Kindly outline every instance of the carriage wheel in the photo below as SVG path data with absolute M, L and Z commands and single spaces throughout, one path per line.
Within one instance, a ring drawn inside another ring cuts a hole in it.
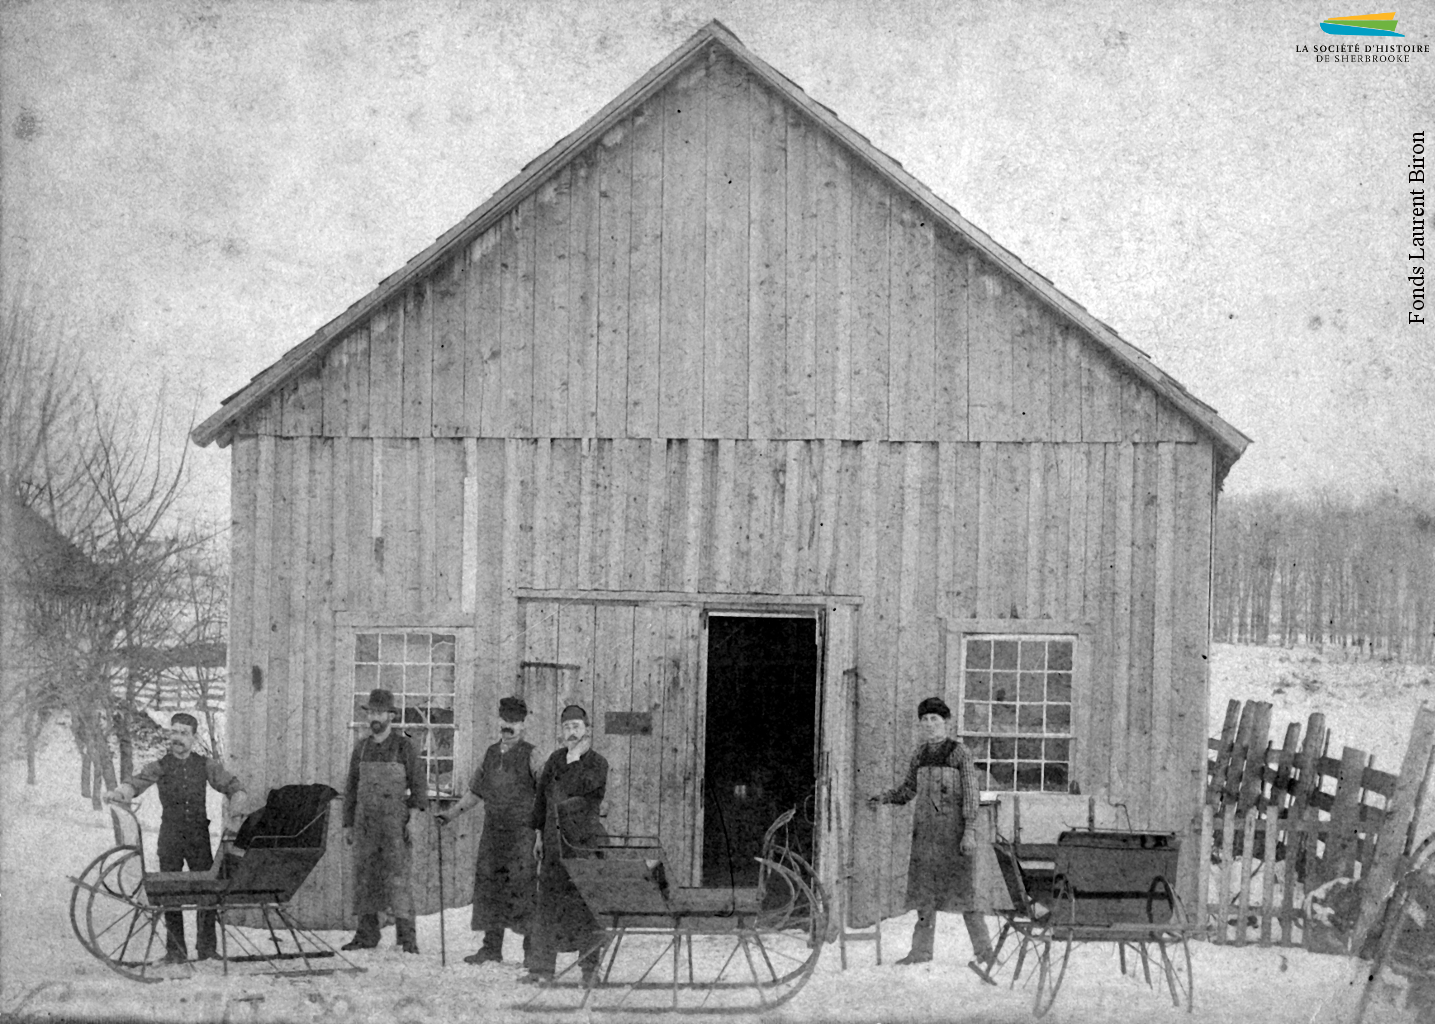
M 166 980 L 161 965 L 166 952 L 161 909 L 149 903 L 143 888 L 142 860 L 138 850 L 128 849 L 109 859 L 101 865 L 98 879 L 90 890 L 84 914 L 88 939 L 86 948 L 119 974 L 133 980 L 148 982 Z
M 1062 878 L 1057 878 L 1054 890 L 1054 905 L 1040 936 L 1033 937 L 1039 943 L 1037 988 L 1033 1005 L 1034 1016 L 1043 1017 L 1054 1003 L 1066 972 L 1073 942 L 1076 908 L 1075 895 Z M 1059 962 L 1053 964 L 1053 954 L 1059 955 Z
M 751 935 L 752 961 L 750 969 L 755 976 L 759 1000 L 763 1007 L 771 1007 L 790 1000 L 805 984 L 815 969 L 827 932 L 829 909 L 825 892 L 802 862 L 794 857 L 795 865 L 784 865 L 768 861 L 770 891 L 775 889 L 783 896 L 782 905 L 757 916 Z
M 117 846 L 105 851 L 89 863 L 78 877 L 69 879 L 74 883 L 70 903 L 70 920 L 74 934 L 82 946 L 92 953 L 86 916 L 91 891 L 99 884 L 104 875 L 104 866 L 107 861 L 133 849 L 128 846 Z

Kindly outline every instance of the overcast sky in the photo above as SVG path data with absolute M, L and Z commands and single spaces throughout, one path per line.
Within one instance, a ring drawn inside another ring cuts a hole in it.
M 163 380 L 176 415 L 201 417 L 477 206 L 535 156 L 577 126 L 711 18 L 721 19 L 757 55 L 777 68 L 1256 440 L 1226 482 L 1228 491 L 1435 487 L 1435 334 L 1408 324 L 1411 133 L 1435 129 L 1435 53 L 1400 64 L 1321 64 L 1299 47 L 1351 41 L 1320 33 L 1319 19 L 1361 12 L 1305 3 L 954 3 L 852 0 L 826 3 L 482 2 L 13 2 L 3 3 L 1 255 L 8 281 L 26 280 L 52 313 L 82 335 L 111 383 L 148 402 Z M 228 520 L 228 450 L 197 451 L 194 511 Z M 1405 43 L 1430 45 L 1435 4 L 1398 6 Z

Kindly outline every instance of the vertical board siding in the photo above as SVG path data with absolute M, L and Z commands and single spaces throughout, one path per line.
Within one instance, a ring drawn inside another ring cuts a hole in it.
M 486 744 L 496 700 L 515 687 L 520 660 L 577 665 L 549 700 L 583 702 L 600 726 L 608 710 L 651 710 L 654 736 L 604 738 L 615 765 L 607 812 L 610 827 L 658 833 L 685 873 L 694 868 L 701 792 L 701 635 L 696 606 L 591 605 L 517 600 L 518 588 L 706 591 L 728 573 L 727 589 L 739 593 L 859 593 L 864 599 L 858 658 L 862 678 L 853 762 L 860 794 L 894 784 L 913 740 L 911 711 L 946 676 L 941 617 L 1089 621 L 1090 667 L 1078 705 L 1074 776 L 1084 789 L 1126 804 L 1135 826 L 1185 830 L 1185 806 L 1198 797 L 1204 735 L 1206 586 L 1212 470 L 1211 446 L 1169 443 L 1076 444 L 645 440 L 259 438 L 235 445 L 235 565 L 249 582 L 235 594 L 235 658 L 263 667 L 263 688 L 236 685 L 231 745 L 236 761 L 265 786 L 308 779 L 341 782 L 352 696 L 348 631 L 335 628 L 335 613 L 466 623 L 474 631 L 457 750 L 461 776 Z M 857 813 L 852 826 L 858 873 L 854 915 L 900 911 L 910 823 L 896 809 Z M 341 914 L 342 883 L 323 881 L 324 914 Z M 472 600 L 465 606 L 463 573 L 472 573 Z M 535 721 L 547 744 L 554 724 Z
M 245 429 L 280 436 L 677 437 L 931 441 L 1195 442 L 1197 425 L 1101 346 L 858 160 L 853 153 L 728 57 L 710 56 L 557 169 L 486 232 L 349 331 L 246 418 Z
M 699 216 L 707 198 L 706 133 L 707 68 L 697 68 L 668 88 L 664 94 L 660 260 L 659 344 L 653 353 L 658 374 L 652 383 L 657 395 L 658 413 L 656 437 L 690 437 L 703 435 L 704 403 L 704 329 L 705 219 Z

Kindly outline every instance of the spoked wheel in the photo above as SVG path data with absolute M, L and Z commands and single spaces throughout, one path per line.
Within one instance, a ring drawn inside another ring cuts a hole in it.
M 1039 961 L 1037 987 L 1033 1005 L 1034 1016 L 1043 1017 L 1053 1005 L 1065 975 L 1072 947 L 1076 913 L 1075 896 L 1063 878 L 1058 878 L 1055 884 L 1054 905 L 1041 936 L 1035 936 Z
M 163 961 L 166 952 L 161 909 L 150 904 L 144 892 L 141 855 L 138 850 L 130 849 L 109 858 L 101 865 L 96 882 L 89 890 L 84 914 L 87 936 L 86 948 L 119 974 L 133 980 L 151 982 L 164 980 L 173 974 L 166 974 Z
M 777 891 L 785 897 L 778 908 L 762 913 L 756 920 L 751 942 L 757 952 L 752 967 L 761 1006 L 770 1007 L 787 1001 L 797 994 L 815 969 L 827 931 L 829 914 L 826 896 L 820 885 L 800 861 L 790 866 L 769 861 L 764 864 L 769 869 L 769 891 Z
M 118 846 L 105 851 L 89 863 L 79 876 L 69 879 L 74 883 L 70 903 L 70 920 L 75 937 L 88 952 L 95 953 L 91 946 L 87 921 L 87 914 L 91 894 L 105 876 L 105 864 L 131 851 L 134 847 Z

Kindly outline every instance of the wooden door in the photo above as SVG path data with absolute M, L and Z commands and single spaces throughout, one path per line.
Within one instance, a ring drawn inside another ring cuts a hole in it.
M 853 796 L 855 757 L 855 714 L 858 674 L 855 643 L 855 608 L 845 605 L 829 605 L 824 624 L 824 650 L 819 707 L 819 792 L 817 861 L 814 866 L 835 912 L 845 913 L 846 882 L 851 869 L 851 826 L 854 811 Z

